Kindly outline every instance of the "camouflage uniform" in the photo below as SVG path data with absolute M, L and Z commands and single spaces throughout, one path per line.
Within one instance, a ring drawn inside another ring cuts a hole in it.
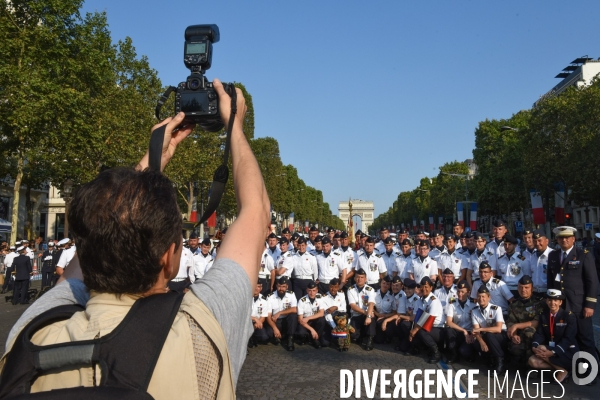
M 534 321 L 539 321 L 539 317 L 543 310 L 544 302 L 532 296 L 526 300 L 519 298 L 509 305 L 509 314 L 506 320 L 507 329 L 515 324 L 525 322 Z M 516 361 L 523 361 L 527 359 L 533 354 L 531 350 L 532 346 L 532 339 L 536 331 L 532 326 L 524 329 L 518 329 L 516 333 L 521 339 L 521 344 L 516 344 L 509 340 L 508 345 L 508 352 L 515 357 Z

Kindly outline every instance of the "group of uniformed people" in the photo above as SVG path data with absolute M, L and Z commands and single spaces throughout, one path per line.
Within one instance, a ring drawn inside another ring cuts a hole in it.
M 29 291 L 30 281 L 35 272 L 33 269 L 34 259 L 38 256 L 30 246 L 29 240 L 20 240 L 10 247 L 10 252 L 6 255 L 4 260 L 5 268 L 5 279 L 2 288 L 2 294 L 6 293 L 12 290 L 12 304 L 29 304 Z M 41 253 L 41 264 L 39 272 L 41 273 L 42 281 L 42 290 L 46 290 L 54 285 L 75 254 L 76 249 L 73 242 L 68 237 L 56 242 L 50 239 L 47 244 L 48 249 Z
M 311 228 L 308 237 L 284 230 L 280 238 L 273 234 L 269 235 L 261 261 L 258 284 L 254 294 L 252 317 L 255 330 L 248 347 L 273 340 L 277 343 L 283 340 L 286 349 L 293 352 L 295 343 L 311 342 L 315 348 L 330 345 L 335 314 L 347 314 L 354 329 L 353 341 L 364 344 L 366 350 L 373 350 L 373 343 L 389 343 L 399 337 L 395 349 L 407 355 L 416 354 L 425 349 L 429 351 L 429 363 L 439 362 L 445 350 L 447 362 L 452 363 L 460 357 L 469 361 L 481 354 L 499 374 L 505 371 L 505 353 L 516 363 L 528 363 L 531 367 L 561 369 L 556 378 L 559 382 L 567 379 L 573 355 L 580 349 L 588 352 L 598 359 L 593 337 L 592 317 L 595 308 L 598 284 L 594 260 L 589 250 L 575 248 L 574 227 L 558 227 L 553 231 L 562 250 L 551 250 L 544 230 L 526 231 L 523 238 L 526 248 L 520 252 L 517 239 L 508 234 L 504 223 L 496 220 L 493 239 L 489 244 L 479 232 L 463 232 L 460 224 L 455 224 L 453 234 L 443 236 L 435 231 L 428 235 L 420 231 L 411 239 L 406 231 L 400 232 L 396 243 L 382 230 L 378 241 L 366 235 L 357 234 L 358 248 L 350 248 L 348 234 L 331 231 L 321 237 L 316 227 Z

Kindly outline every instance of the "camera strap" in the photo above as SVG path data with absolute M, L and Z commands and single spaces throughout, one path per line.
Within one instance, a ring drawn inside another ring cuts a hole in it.
M 237 93 L 234 86 L 225 84 L 224 87 L 226 91 L 231 98 L 231 111 L 226 132 L 226 140 L 222 164 L 215 170 L 211 187 L 211 194 L 206 208 L 204 213 L 195 225 L 195 227 L 205 222 L 216 210 L 222 198 L 229 175 L 228 161 L 229 157 L 231 142 L 231 134 L 237 111 Z M 153 131 L 151 137 L 149 145 L 149 169 L 155 171 L 160 171 L 163 146 L 166 124 Z M 158 120 L 161 107 L 176 87 L 170 86 L 161 97 L 156 107 L 155 113 Z

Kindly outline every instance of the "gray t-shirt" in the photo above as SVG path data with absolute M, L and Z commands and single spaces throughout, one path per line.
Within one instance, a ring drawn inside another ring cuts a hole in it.
M 201 280 L 191 286 L 193 292 L 211 311 L 221 326 L 228 346 L 230 360 L 233 372 L 234 384 L 236 384 L 242 366 L 245 360 L 247 343 L 253 331 L 251 320 L 252 290 L 247 274 L 240 265 L 230 259 L 218 259 Z M 56 286 L 45 294 L 42 301 L 36 301 L 22 314 L 9 333 L 6 345 L 7 349 L 11 348 L 14 341 L 20 332 L 32 319 L 48 310 L 62 305 L 77 304 L 84 306 L 89 299 L 89 293 L 81 280 L 70 279 Z

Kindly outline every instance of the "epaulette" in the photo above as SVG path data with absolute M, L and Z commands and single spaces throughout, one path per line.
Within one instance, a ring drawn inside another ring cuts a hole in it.
M 475 303 L 474 299 L 470 298 L 468 298 L 468 301 L 472 303 Z
M 493 255 L 493 252 L 492 251 L 488 251 L 487 254 L 489 255 Z
M 402 293 L 400 291 L 398 294 L 398 298 L 401 298 L 402 297 Z
M 523 261 L 525 261 L 526 260 L 524 256 L 520 255 L 517 257 Z
M 499 283 L 500 281 L 500 279 L 496 278 L 494 278 L 493 281 L 495 283 Z
M 492 304 L 491 309 L 492 309 L 496 310 L 498 307 L 499 306 L 493 305 Z
M 399 252 L 395 252 L 396 255 L 399 256 L 402 254 Z
M 287 257 L 292 257 L 292 254 L 289 252 L 288 251 Z
M 316 256 L 312 253 L 307 252 L 304 254 L 308 254 L 312 256 Z
M 508 255 L 506 253 L 504 254 L 500 257 L 498 258 L 502 258 L 506 256 L 508 259 Z
M 437 298 L 435 296 L 431 296 L 431 300 L 435 300 Z
M 381 258 L 382 257 L 381 254 L 374 254 L 378 257 Z
M 323 296 L 321 294 L 317 293 L 316 296 L 316 298 L 320 298 Z
M 294 292 L 289 290 L 285 292 L 288 292 L 286 293 L 294 294 Z
M 368 286 L 364 288 L 367 290 L 371 291 L 374 289 L 372 287 Z
M 449 304 L 451 304 L 455 302 L 455 298 L 452 298 L 449 300 Z
M 584 249 L 584 254 L 586 254 L 590 251 L 588 249 Z
M 273 291 L 272 293 L 267 294 L 266 298 L 268 298 L 273 295 Z
M 306 297 L 302 297 L 300 301 L 305 302 L 306 301 Z
M 341 254 L 337 252 L 332 253 L 337 256 L 340 256 Z

